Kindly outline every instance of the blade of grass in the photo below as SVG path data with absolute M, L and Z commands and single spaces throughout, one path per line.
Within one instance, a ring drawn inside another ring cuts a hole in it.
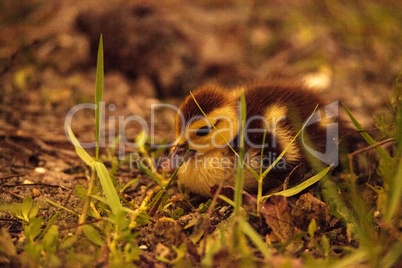
M 138 183 L 138 179 L 134 179 L 130 181 L 120 190 L 120 193 L 122 193 L 130 186 L 134 184 L 133 188 L 137 187 Z
M 366 252 L 362 250 L 354 250 L 353 252 L 342 258 L 338 261 L 333 263 L 330 267 L 338 268 L 347 267 L 354 267 L 364 262 L 367 258 Z
M 57 203 L 52 201 L 49 199 L 45 198 L 45 201 L 54 206 L 62 209 L 67 211 L 68 212 L 77 216 L 78 216 L 80 215 L 75 212 Z
M 101 235 L 100 234 L 93 226 L 89 225 L 84 225 L 83 224 L 82 229 L 85 235 L 90 241 L 99 246 L 103 246 L 105 243 L 103 240 Z
M 122 210 L 128 213 L 133 214 L 138 213 L 138 209 L 137 211 L 135 211 L 126 207 L 123 207 Z
M 46 222 L 46 226 L 38 237 L 37 239 L 39 239 L 44 238 L 49 231 L 51 232 L 50 230 L 54 224 L 56 220 L 60 217 L 61 213 L 60 211 L 56 213 Z
M 76 137 L 72 131 L 70 126 L 68 126 L 68 131 L 69 137 L 75 148 L 77 154 L 88 166 L 93 167 L 94 163 L 94 161 L 90 155 L 83 149 Z
M 163 200 L 164 195 L 168 192 L 164 189 L 161 189 L 156 195 L 153 201 L 152 203 L 151 201 L 152 206 L 149 211 L 148 214 L 149 217 L 153 217 L 155 213 L 158 209 Z
M 388 204 L 388 208 L 386 211 L 385 217 L 384 217 L 387 222 L 390 222 L 398 208 L 398 204 L 400 204 L 402 195 L 402 182 L 401 184 L 402 178 L 402 158 L 401 158 L 398 165 L 395 176 L 394 177 L 394 182 L 391 189 L 390 190 Z
M 260 176 L 258 180 L 258 184 L 257 201 L 257 215 L 260 215 L 260 202 L 262 197 L 263 179 L 262 175 L 263 173 L 262 169 L 263 167 L 263 159 L 264 149 L 265 145 L 267 128 L 264 128 L 263 138 L 262 145 L 261 153 L 260 158 Z
M 122 207 L 119 197 L 111 179 L 109 173 L 103 163 L 97 162 L 95 162 L 94 165 L 95 168 L 101 183 L 104 194 L 105 192 L 106 198 L 112 211 L 115 215 L 118 215 L 119 211 L 121 211 Z
M 28 222 L 29 222 L 29 215 L 33 205 L 33 200 L 31 196 L 27 196 L 29 197 L 24 198 L 21 208 L 21 212 L 24 219 Z
M 377 142 L 365 131 L 364 130 L 360 124 L 355 118 L 347 107 L 343 104 L 343 106 L 348 115 L 355 126 L 360 132 L 364 139 L 371 145 L 375 145 Z M 378 146 L 374 148 L 384 161 L 391 163 L 393 162 L 393 160 L 389 154 L 382 148 Z
M 141 171 L 142 170 L 153 180 L 163 189 L 165 188 L 165 186 L 157 175 L 154 174 L 154 172 L 152 172 L 149 168 L 142 164 L 143 163 L 138 162 L 140 166 Z
M 261 152 L 260 157 L 260 179 L 262 178 L 263 170 L 262 172 L 263 166 L 263 158 L 265 145 L 267 130 L 267 128 L 264 128 L 264 130 L 262 144 Z
M 113 145 L 107 149 L 109 150 L 105 151 L 107 152 L 108 159 L 113 159 L 114 154 L 115 155 L 117 147 L 118 148 L 120 140 L 120 135 L 117 135 L 115 139 L 113 141 Z
M 85 222 L 89 208 L 91 195 L 93 189 L 95 178 L 95 173 L 94 166 L 95 162 L 92 158 L 82 147 L 76 138 L 70 127 L 68 127 L 68 132 L 71 140 L 75 147 L 75 149 L 78 155 L 87 165 L 91 167 L 91 175 L 88 187 L 87 193 L 81 213 L 79 216 L 78 225 L 82 224 Z M 77 229 L 77 235 L 81 233 L 82 229 L 80 225 Z
M 234 199 L 235 204 L 234 211 L 235 215 L 238 215 L 240 211 L 240 207 L 242 206 L 242 195 L 244 183 L 243 175 L 244 167 L 244 162 L 245 148 L 244 150 L 245 143 L 244 138 L 245 128 L 244 130 L 246 119 L 246 106 L 244 90 L 242 90 L 240 101 L 240 117 L 241 121 L 240 128 L 241 126 L 240 133 L 240 146 L 239 151 L 238 164 L 236 172 L 235 190 Z
M 185 162 L 184 159 L 186 159 L 187 155 L 189 154 L 190 150 L 188 149 L 183 158 L 179 164 L 179 165 L 172 175 L 170 179 L 165 187 L 166 192 L 170 187 L 171 187 L 172 183 L 176 180 L 178 172 L 180 168 L 184 163 Z
M 310 186 L 322 179 L 329 171 L 332 167 L 333 166 L 328 166 L 328 167 L 324 169 L 314 176 L 301 183 L 296 186 L 286 190 L 267 195 L 262 197 L 263 201 L 264 200 L 271 196 L 276 195 L 283 195 L 281 196 L 289 197 L 299 193 Z
M 147 173 L 150 177 L 154 179 L 162 189 L 158 193 L 154 200 L 155 200 L 155 202 L 151 208 L 148 214 L 148 216 L 152 217 L 158 208 L 162 201 L 163 196 L 169 189 L 174 181 L 176 180 L 178 172 L 181 166 L 183 165 L 184 161 L 190 150 L 187 150 L 187 151 L 184 156 L 179 165 L 174 172 L 165 187 L 161 181 L 158 182 L 159 178 L 154 178 L 158 176 L 154 174 L 148 169 L 151 173 L 149 174 Z
M 381 262 L 379 266 L 380 267 L 386 268 L 391 267 L 396 267 L 395 265 L 401 257 L 402 253 L 402 242 L 400 241 L 399 241 L 395 243 L 384 257 Z
M 91 195 L 93 194 L 89 195 L 90 197 L 95 199 L 101 202 L 102 203 L 107 204 L 105 205 L 109 205 L 109 203 L 106 199 L 102 197 L 97 195 Z
M 103 39 L 101 34 L 99 43 L 97 59 L 96 76 L 96 83 L 95 87 L 96 91 L 95 96 L 95 105 L 96 103 L 95 110 L 96 132 L 96 137 L 95 141 L 96 141 L 95 159 L 98 160 L 99 154 L 100 127 L 102 122 L 101 123 L 102 113 L 102 108 L 101 104 L 103 93 L 104 75 L 104 71 L 103 48 Z
M 402 72 L 400 72 L 395 80 L 393 87 L 393 96 L 395 104 L 397 115 L 396 137 L 395 135 L 396 143 L 396 154 L 395 159 L 399 158 L 399 162 L 395 172 L 395 176 L 389 181 L 390 187 L 388 195 L 388 208 L 385 215 L 385 219 L 388 223 L 393 218 L 402 198 L 402 183 L 401 185 L 402 177 Z
M 396 110 L 397 114 L 396 115 L 397 117 L 396 134 L 395 138 L 397 142 L 397 147 L 396 154 L 400 156 L 402 156 L 402 70 L 398 75 L 394 82 L 392 90 L 393 92 L 393 96 L 394 106 Z
M 78 235 L 81 233 L 82 229 L 81 224 L 83 224 L 86 220 L 87 214 L 89 210 L 91 198 L 90 196 L 93 190 L 95 181 L 95 170 L 94 166 L 91 166 L 91 174 L 86 196 L 82 210 L 78 222 L 78 227 L 76 233 Z
M 265 177 L 272 169 L 282 158 L 288 150 L 293 143 L 304 129 L 307 125 L 307 124 L 315 113 L 318 107 L 318 105 L 316 105 L 315 109 L 307 120 L 303 125 L 302 127 L 291 141 L 285 148 L 281 153 L 270 166 L 266 169 L 262 175 L 262 177 Z
M 213 262 L 215 254 L 223 247 L 218 243 L 211 243 L 206 254 L 202 260 L 201 263 L 203 268 L 204 267 L 213 267 L 214 262 Z
M 239 220 L 240 226 L 242 230 L 251 240 L 259 250 L 264 256 L 267 260 L 271 258 L 271 254 L 268 248 L 266 243 L 261 239 L 261 237 L 248 222 L 241 218 Z
M 222 200 L 229 204 L 230 205 L 234 207 L 235 205 L 234 201 L 233 201 L 225 196 L 221 195 L 217 196 Z

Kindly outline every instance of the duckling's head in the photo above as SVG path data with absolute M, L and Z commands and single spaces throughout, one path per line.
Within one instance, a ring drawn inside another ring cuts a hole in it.
M 200 159 L 205 156 L 216 155 L 221 150 L 227 150 L 227 143 L 233 140 L 237 135 L 239 127 L 237 105 L 234 94 L 219 87 L 205 86 L 193 92 L 192 95 L 188 96 L 180 107 L 179 111 L 176 115 L 175 122 L 176 141 L 170 157 L 170 169 L 178 167 L 172 165 L 172 158 L 176 157 L 175 163 L 178 164 L 177 157 L 185 157 L 182 160 L 186 161 L 197 153 L 197 158 Z M 164 170 L 168 169 L 165 165 Z

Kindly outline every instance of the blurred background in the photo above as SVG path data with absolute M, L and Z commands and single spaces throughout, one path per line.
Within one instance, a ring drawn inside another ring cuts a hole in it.
M 212 83 L 234 88 L 244 82 L 280 79 L 300 80 L 313 87 L 325 100 L 343 100 L 365 127 L 374 127 L 373 114 L 384 112 L 391 97 L 391 84 L 402 66 L 402 5 L 400 1 L 339 1 L 329 0 L 281 1 L 220 1 L 216 0 L 198 1 L 117 1 L 1 0 L 0 5 L 0 136 L 34 136 L 48 142 L 65 143 L 64 122 L 66 113 L 77 104 L 94 101 L 96 55 L 100 34 L 103 33 L 105 57 L 105 78 L 104 101 L 117 105 L 114 111 L 106 110 L 106 116 L 119 115 L 127 116 L 135 114 L 150 120 L 150 104 L 161 103 L 178 104 L 190 91 L 203 84 Z M 73 122 L 73 129 L 81 141 L 92 141 L 94 136 L 93 110 L 77 113 Z M 157 113 L 155 129 L 160 138 L 173 139 L 173 110 Z M 140 128 L 134 124 L 127 128 L 127 137 L 135 138 Z

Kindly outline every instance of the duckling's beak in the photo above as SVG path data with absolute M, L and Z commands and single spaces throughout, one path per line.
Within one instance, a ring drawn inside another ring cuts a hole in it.
M 177 144 L 174 149 L 168 157 L 162 164 L 163 171 L 166 172 L 171 172 L 178 168 L 179 168 L 180 164 L 181 164 L 185 162 L 192 156 L 197 152 L 194 150 L 189 149 L 189 146 L 187 142 L 183 142 L 185 143 Z

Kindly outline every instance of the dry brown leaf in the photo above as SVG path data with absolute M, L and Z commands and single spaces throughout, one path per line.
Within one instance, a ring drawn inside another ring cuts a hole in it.
M 292 236 L 293 232 L 293 227 L 291 215 L 287 200 L 285 197 L 278 195 L 274 195 L 267 199 L 267 201 L 261 205 L 261 215 L 264 217 L 267 224 L 272 230 L 273 232 L 269 239 L 272 241 L 284 242 L 288 240 Z

